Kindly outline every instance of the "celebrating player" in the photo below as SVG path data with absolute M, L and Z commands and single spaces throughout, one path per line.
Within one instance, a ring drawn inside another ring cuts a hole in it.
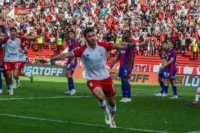
M 167 84 L 167 87 L 164 91 L 164 84 L 163 79 L 164 81 L 164 75 L 167 71 L 167 67 L 165 67 L 159 72 L 158 77 L 158 81 L 160 85 L 161 89 L 159 93 L 155 94 L 154 96 L 160 97 L 165 96 L 167 96 L 168 86 Z M 162 60 L 162 65 L 165 65 L 167 62 L 168 46 L 166 42 L 164 42 L 162 46 L 162 51 L 160 52 L 160 56 Z
M 31 80 L 32 83 L 33 81 L 33 75 L 31 73 L 27 72 L 23 72 L 22 70 L 26 62 L 26 54 L 28 53 L 27 46 L 25 43 L 26 42 L 21 42 L 21 47 L 24 49 L 20 49 L 19 52 L 19 61 L 18 59 L 19 63 L 19 71 L 18 75 L 21 76 L 29 77 Z M 14 77 L 14 80 L 13 89 L 20 88 L 21 85 L 19 80 L 18 78 L 18 83 Z
M 9 90 L 9 95 L 13 95 L 12 78 L 12 73 L 13 71 L 13 76 L 16 81 L 17 84 L 18 82 L 18 75 L 20 67 L 19 64 L 19 58 L 20 52 L 24 52 L 25 51 L 20 50 L 24 48 L 21 44 L 28 39 L 33 39 L 37 38 L 41 36 L 43 36 L 43 34 L 39 36 L 29 37 L 28 38 L 24 37 L 17 36 L 17 29 L 15 28 L 11 28 L 10 31 L 10 37 L 0 37 L 0 40 L 3 40 L 3 47 L 5 48 L 4 63 L 4 69 L 8 75 L 8 83 L 10 91 Z
M 74 87 L 73 77 L 72 76 L 77 65 L 77 59 L 75 56 L 74 58 L 72 57 L 70 58 L 68 58 L 68 62 L 66 64 L 66 75 L 68 79 L 68 83 L 69 91 L 63 93 L 70 95 L 74 95 L 76 91 Z M 74 38 L 76 37 L 76 33 L 73 31 L 69 31 L 69 42 L 70 40 L 69 46 L 69 50 L 67 51 L 72 52 L 72 50 L 73 50 L 78 47 L 78 41 Z
M 128 43 L 122 42 L 118 44 L 99 42 L 96 41 L 96 37 L 93 29 L 89 28 L 87 28 L 84 32 L 84 36 L 87 42 L 83 47 L 79 47 L 72 51 L 73 52 L 63 53 L 58 55 L 48 60 L 48 62 L 52 61 L 61 60 L 72 57 L 78 57 L 82 58 L 86 74 L 87 80 L 87 84 L 89 88 L 97 99 L 100 106 L 105 112 L 105 118 L 106 124 L 109 124 L 111 128 L 116 128 L 116 126 L 114 120 L 114 116 L 116 112 L 116 110 L 115 95 L 116 91 L 113 85 L 113 83 L 106 66 L 107 58 L 107 54 L 110 50 L 115 49 L 121 49 L 135 47 L 140 45 L 144 45 L 149 41 L 147 40 L 139 44 Z M 106 96 L 109 104 L 109 108 L 108 108 L 105 100 L 105 96 Z M 44 60 L 40 60 L 41 63 Z
M 167 71 L 168 72 L 164 73 L 164 79 L 165 77 L 163 88 L 162 86 L 162 90 L 167 90 L 168 87 L 167 87 L 170 80 L 171 83 L 174 96 L 170 98 L 173 99 L 178 99 L 177 92 L 177 88 L 175 84 L 175 80 L 176 68 L 176 52 L 173 48 L 173 45 L 170 41 L 169 44 L 169 51 L 167 59 L 167 63 L 164 65 L 160 67 L 160 71 L 161 71 L 166 67 L 167 67 Z
M 119 75 L 117 76 L 121 77 L 122 86 L 121 86 L 123 98 L 119 101 L 124 103 L 131 102 L 131 88 L 130 84 L 128 80 L 132 71 L 134 63 L 135 54 L 136 50 L 135 48 L 128 48 L 124 49 L 120 49 L 119 53 L 115 60 L 111 65 L 110 68 L 112 69 L 115 63 L 117 63 L 120 59 L 120 64 Z M 128 31 L 126 31 L 122 38 L 122 41 L 131 43 L 130 39 L 131 35 L 132 34 Z
M 8 77 L 5 71 L 3 71 L 3 62 L 4 48 L 2 46 L 2 41 L 0 41 L 0 94 L 2 94 L 3 93 L 2 88 L 2 80 L 1 73 L 3 73 L 7 86 L 8 93 L 10 90 L 8 84 Z M 3 37 L 4 35 L 5 27 L 1 25 L 0 26 L 0 36 Z

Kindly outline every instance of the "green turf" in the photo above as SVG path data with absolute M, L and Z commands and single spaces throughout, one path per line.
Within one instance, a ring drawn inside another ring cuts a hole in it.
M 120 82 L 115 82 L 114 85 L 117 90 L 117 112 L 115 119 L 117 127 L 121 127 L 116 129 L 111 129 L 104 123 L 104 113 L 97 104 L 97 100 L 93 97 L 86 85 L 86 80 L 75 79 L 74 83 L 77 90 L 76 96 L 83 96 L 81 97 L 72 97 L 63 95 L 63 91 L 67 91 L 67 82 L 66 78 L 35 76 L 34 79 L 34 83 L 30 83 L 30 80 L 26 78 L 20 77 L 22 86 L 21 88 L 16 90 L 13 96 L 7 96 L 5 85 L 3 88 L 4 94 L 0 96 L 0 133 L 22 133 L 26 132 L 31 133 L 105 133 L 124 133 L 149 132 L 147 130 L 172 132 L 183 133 L 183 132 L 200 131 L 199 122 L 200 118 L 199 114 L 200 106 L 194 106 L 191 104 L 194 99 L 196 88 L 192 87 L 178 87 L 179 99 L 177 100 L 170 100 L 169 97 L 172 96 L 171 86 L 169 89 L 169 94 L 170 96 L 162 98 L 153 97 L 153 94 L 157 93 L 159 89 L 159 85 L 132 84 L 132 103 L 128 103 L 126 104 L 118 102 L 121 98 L 121 86 Z M 20 100 L 16 99 L 11 100 L 11 98 L 25 98 Z M 51 98 L 41 98 L 43 97 L 53 97 Z M 6 113 L 6 116 L 1 115 Z M 138 129 L 142 131 L 137 131 Z M 92 124 L 94 125 L 87 125 Z

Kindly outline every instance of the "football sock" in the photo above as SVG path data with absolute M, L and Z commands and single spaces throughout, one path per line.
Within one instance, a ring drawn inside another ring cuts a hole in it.
M 163 86 L 160 92 L 161 94 L 166 90 L 167 90 L 168 87 L 164 85 Z
M 116 113 L 116 103 L 114 107 L 109 106 L 109 108 L 111 115 L 111 119 L 114 120 L 114 117 Z
M 176 95 L 177 95 L 177 87 L 176 86 L 172 86 L 173 94 Z
M 0 89 L 2 89 L 2 77 L 0 72 Z
M 108 114 L 109 112 L 108 108 L 106 104 L 106 103 L 105 99 L 103 102 L 98 101 L 99 106 L 105 111 L 105 114 Z
M 74 85 L 73 78 L 71 77 L 69 78 L 68 79 L 68 83 L 69 91 L 73 90 L 74 89 Z
M 13 90 L 12 85 L 13 84 L 9 85 L 9 90 Z
M 14 86 L 17 86 L 19 79 L 20 78 L 16 79 L 14 77 L 14 83 L 13 81 Z
M 164 91 L 167 95 L 168 92 L 168 85 L 167 87 Z
M 200 88 L 199 86 L 196 92 L 196 96 L 195 101 L 199 102 L 198 101 L 200 96 Z
M 7 87 L 8 91 L 9 89 L 8 80 L 8 76 L 5 71 L 3 73 Z
M 129 98 L 131 97 L 131 87 L 129 81 L 124 81 L 125 91 L 125 96 Z
M 25 72 L 25 77 L 29 77 L 30 78 L 31 77 L 31 73 Z
M 159 82 L 161 89 L 164 85 L 164 82 L 162 81 Z
M 122 83 L 121 88 L 123 97 L 126 97 L 126 89 L 125 82 L 123 80 Z

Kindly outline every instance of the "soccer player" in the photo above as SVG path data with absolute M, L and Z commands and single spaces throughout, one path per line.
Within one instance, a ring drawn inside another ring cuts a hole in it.
M 5 50 L 4 59 L 4 69 L 8 75 L 8 83 L 10 91 L 9 90 L 9 95 L 13 95 L 14 91 L 13 93 L 12 80 L 12 74 L 17 83 L 18 81 L 18 77 L 19 69 L 19 55 L 21 51 L 21 47 L 22 49 L 23 47 L 21 44 L 21 42 L 25 42 L 28 39 L 34 39 L 39 37 L 44 36 L 45 33 L 39 36 L 29 37 L 26 38 L 26 37 L 17 36 L 17 29 L 15 28 L 11 28 L 10 31 L 10 37 L 0 37 L 0 40 L 3 40 L 3 46 Z
M 196 105 L 198 104 L 198 102 L 200 95 L 200 83 L 196 91 L 196 96 L 194 102 L 191 104 Z
M 160 67 L 160 71 L 161 71 L 166 67 L 167 67 L 167 71 L 168 72 L 164 73 L 164 78 L 165 78 L 163 87 L 161 88 L 164 90 L 165 90 L 169 87 L 167 87 L 169 82 L 170 81 L 172 88 L 174 96 L 170 98 L 173 99 L 178 99 L 177 92 L 177 88 L 175 84 L 175 80 L 176 68 L 176 52 L 173 48 L 173 46 L 172 42 L 170 42 L 168 43 L 169 51 L 167 59 L 167 63 L 164 65 Z
M 119 101 L 124 103 L 131 102 L 131 88 L 130 84 L 128 80 L 130 78 L 130 74 L 131 74 L 133 68 L 135 55 L 136 49 L 137 48 L 127 48 L 125 49 L 120 49 L 119 53 L 116 58 L 114 62 L 111 64 L 110 68 L 112 69 L 115 63 L 117 63 L 120 59 L 120 62 L 119 75 L 118 75 L 121 79 L 121 83 L 122 83 L 121 87 L 123 98 Z M 124 35 L 122 39 L 122 41 L 131 43 L 130 36 L 131 38 L 131 33 L 128 33 L 130 31 L 127 31 L 127 36 Z
M 164 81 L 164 75 L 167 71 L 167 67 L 165 67 L 160 71 L 159 72 L 158 77 L 158 81 L 160 85 L 161 89 L 159 93 L 158 93 L 153 96 L 162 97 L 167 96 L 168 86 L 167 84 L 167 89 L 164 90 L 164 84 L 163 79 Z M 167 62 L 168 48 L 168 46 L 166 42 L 164 42 L 162 46 L 162 49 L 160 53 L 160 57 L 162 60 L 162 65 L 165 65 Z
M 106 124 L 109 124 L 111 128 L 116 128 L 115 122 L 114 121 L 114 117 L 116 112 L 116 108 L 115 95 L 116 91 L 113 85 L 113 83 L 109 73 L 107 69 L 106 63 L 107 61 L 107 53 L 113 49 L 121 49 L 139 46 L 140 45 L 144 45 L 149 41 L 147 40 L 139 44 L 128 43 L 122 42 L 118 44 L 99 42 L 96 41 L 96 36 L 93 29 L 92 28 L 88 28 L 83 32 L 86 41 L 86 45 L 77 48 L 71 52 L 65 53 L 63 53 L 49 59 L 48 62 L 59 60 L 63 60 L 67 58 L 74 57 L 79 57 L 82 59 L 84 66 L 86 74 L 87 80 L 87 84 L 89 88 L 93 94 L 98 100 L 98 102 L 100 106 L 105 112 L 105 118 Z M 109 108 L 108 108 L 105 100 L 105 96 L 106 96 L 109 104 Z M 125 34 L 129 34 L 129 32 L 125 32 L 124 36 L 128 36 Z M 44 62 L 41 59 L 40 62 Z
M 76 67 L 78 62 L 77 61 L 77 57 L 70 57 L 72 58 L 68 58 L 68 62 L 66 64 L 66 75 L 68 79 L 68 85 L 69 91 L 65 92 L 63 92 L 65 93 L 63 94 L 74 95 L 76 91 L 74 85 L 73 78 L 72 76 Z M 73 31 L 69 31 L 69 48 L 68 52 L 72 52 L 74 49 L 78 47 L 78 41 L 74 38 L 76 37 L 76 33 Z
M 33 75 L 31 73 L 27 72 L 23 72 L 22 70 L 26 62 L 26 54 L 28 53 L 27 46 L 25 43 L 26 42 L 21 42 L 21 49 L 19 51 L 19 60 L 18 58 L 19 64 L 19 71 L 18 75 L 21 76 L 29 77 L 31 80 L 32 83 L 33 81 Z M 14 89 L 20 88 L 21 85 L 19 80 L 18 78 L 18 83 L 14 77 L 14 81 L 13 88 Z
M 3 62 L 4 48 L 2 46 L 2 41 L 0 41 L 0 94 L 2 94 L 3 93 L 2 88 L 2 82 L 3 84 L 1 74 L 3 73 L 6 83 L 8 92 L 9 92 L 8 79 L 8 77 L 5 71 L 3 71 Z M 5 28 L 4 26 L 0 25 L 0 36 L 3 37 L 4 36 Z

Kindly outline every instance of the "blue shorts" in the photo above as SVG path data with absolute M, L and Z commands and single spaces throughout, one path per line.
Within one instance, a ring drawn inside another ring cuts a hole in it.
M 159 71 L 158 77 L 160 78 L 164 78 L 164 72 L 167 72 L 167 67 L 165 67 L 165 69 L 164 67 L 160 73 Z
M 77 65 L 77 63 L 73 63 L 75 64 L 71 66 L 71 62 L 67 62 L 66 65 L 66 70 L 71 71 L 73 74 L 75 70 L 75 69 Z
M 5 71 L 3 71 L 3 66 L 0 66 L 0 73 Z
M 125 78 L 130 78 L 130 77 L 132 70 L 131 68 L 131 72 L 127 73 L 127 70 L 129 69 L 124 68 L 120 68 L 119 71 L 118 77 Z
M 166 71 L 168 72 L 164 72 L 164 77 L 165 79 L 174 80 L 176 79 L 175 74 L 176 76 L 176 71 Z

